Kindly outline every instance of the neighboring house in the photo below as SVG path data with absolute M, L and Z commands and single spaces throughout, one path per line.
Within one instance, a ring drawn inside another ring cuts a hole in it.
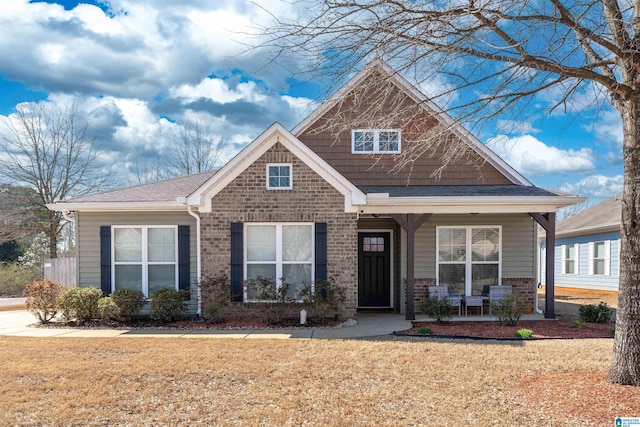
M 480 294 L 487 285 L 511 285 L 529 301 L 532 312 L 536 289 L 536 222 L 554 226 L 556 209 L 582 201 L 577 197 L 538 189 L 385 64 L 378 60 L 352 78 L 345 86 L 291 131 L 276 122 L 218 171 L 64 200 L 49 207 L 68 214 L 75 213 L 80 286 L 100 286 L 107 293 L 119 288 L 136 288 L 146 293 L 160 287 L 190 289 L 192 312 L 200 313 L 198 279 L 226 274 L 230 277 L 233 297 L 239 301 L 251 299 L 243 291 L 243 280 L 260 276 L 292 284 L 291 297 L 300 286 L 331 277 L 348 291 L 343 316 L 355 317 L 358 308 L 392 308 L 412 320 L 430 285 L 448 286 L 451 293 L 465 295 Z M 337 137 L 323 127 L 327 119 L 339 114 L 342 103 L 358 105 L 369 79 L 388 79 L 393 95 L 421 111 L 408 122 L 390 113 L 391 124 L 380 130 L 365 126 L 341 131 Z M 438 156 L 422 155 L 413 139 L 415 132 L 437 128 L 447 128 L 444 138 L 462 144 L 469 153 L 445 167 Z M 412 154 L 410 165 L 401 168 L 398 162 Z M 547 301 L 547 313 L 553 317 L 553 300 Z
M 618 291 L 619 279 L 621 209 L 621 198 L 617 195 L 569 217 L 558 223 L 556 230 L 555 255 L 555 286 L 562 287 L 611 291 Z M 540 240 L 541 259 L 545 259 L 546 241 Z M 545 264 L 541 262 L 541 270 L 544 274 Z M 542 279 L 540 283 L 544 284 L 546 280 Z M 540 239 L 545 238 L 542 233 Z

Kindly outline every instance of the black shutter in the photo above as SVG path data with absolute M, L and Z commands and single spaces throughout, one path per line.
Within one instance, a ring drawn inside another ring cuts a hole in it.
M 178 282 L 180 290 L 190 290 L 190 226 L 186 225 L 178 225 Z
M 243 248 L 243 222 L 231 222 L 231 236 L 230 240 L 231 246 L 231 263 L 230 268 L 231 272 L 230 277 L 232 293 L 232 299 L 235 301 L 243 301 L 243 281 L 244 271 Z
M 102 291 L 107 295 L 111 293 L 111 226 L 100 226 L 100 278 Z
M 315 280 L 327 280 L 327 223 L 315 223 Z

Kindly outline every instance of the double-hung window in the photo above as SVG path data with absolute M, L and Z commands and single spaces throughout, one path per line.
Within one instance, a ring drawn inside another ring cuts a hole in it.
M 562 253 L 562 267 L 561 274 L 574 275 L 579 274 L 579 244 L 575 244 L 567 245 L 562 245 L 561 249 Z
M 352 153 L 356 154 L 379 153 L 400 153 L 401 147 L 401 133 L 399 129 L 358 129 L 352 131 Z
M 491 285 L 498 285 L 501 280 L 501 226 L 467 226 L 465 227 L 437 227 L 437 260 L 436 264 L 438 285 L 448 287 L 451 295 L 480 295 Z
M 246 235 L 245 250 L 245 279 L 250 280 L 258 277 L 274 281 L 278 290 L 284 283 L 288 284 L 287 299 L 296 300 L 303 287 L 312 284 L 314 276 L 313 267 L 314 254 L 313 229 L 313 224 L 305 223 L 263 223 L 261 224 L 245 224 Z M 243 297 L 248 301 L 255 300 L 256 296 L 248 290 Z
M 178 283 L 177 252 L 177 226 L 112 226 L 113 239 L 112 252 L 112 275 L 113 279 L 112 290 L 123 289 L 140 290 L 147 297 L 154 291 L 162 288 L 177 289 Z
M 589 275 L 610 275 L 610 241 L 589 242 Z

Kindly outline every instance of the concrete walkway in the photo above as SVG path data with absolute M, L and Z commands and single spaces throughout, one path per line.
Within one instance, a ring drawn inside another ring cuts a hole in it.
M 395 331 L 402 331 L 410 328 L 412 324 L 404 319 L 404 315 L 396 314 L 374 314 L 362 313 L 358 315 L 358 325 L 338 328 L 301 328 L 279 329 L 215 330 L 181 330 L 156 328 L 134 329 L 88 329 L 66 328 L 46 328 L 30 327 L 38 321 L 29 311 L 14 311 L 0 312 L 0 335 L 7 336 L 38 337 L 133 337 L 208 338 L 237 339 L 345 339 L 387 335 Z

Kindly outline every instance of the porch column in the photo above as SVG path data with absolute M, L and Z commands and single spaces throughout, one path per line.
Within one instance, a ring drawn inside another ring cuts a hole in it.
M 546 232 L 545 245 L 546 243 L 545 272 L 546 289 L 545 292 L 545 313 L 544 317 L 548 319 L 555 319 L 555 304 L 554 306 L 555 291 L 554 287 L 555 283 L 555 219 L 556 216 L 555 211 L 543 214 L 539 213 L 530 213 L 530 215 Z
M 404 229 L 407 234 L 406 250 L 407 262 L 407 297 L 406 320 L 415 320 L 414 295 L 415 275 L 415 231 L 429 219 L 432 214 L 426 213 L 416 218 L 416 214 L 409 214 L 405 215 L 395 214 L 392 215 L 393 219 Z

